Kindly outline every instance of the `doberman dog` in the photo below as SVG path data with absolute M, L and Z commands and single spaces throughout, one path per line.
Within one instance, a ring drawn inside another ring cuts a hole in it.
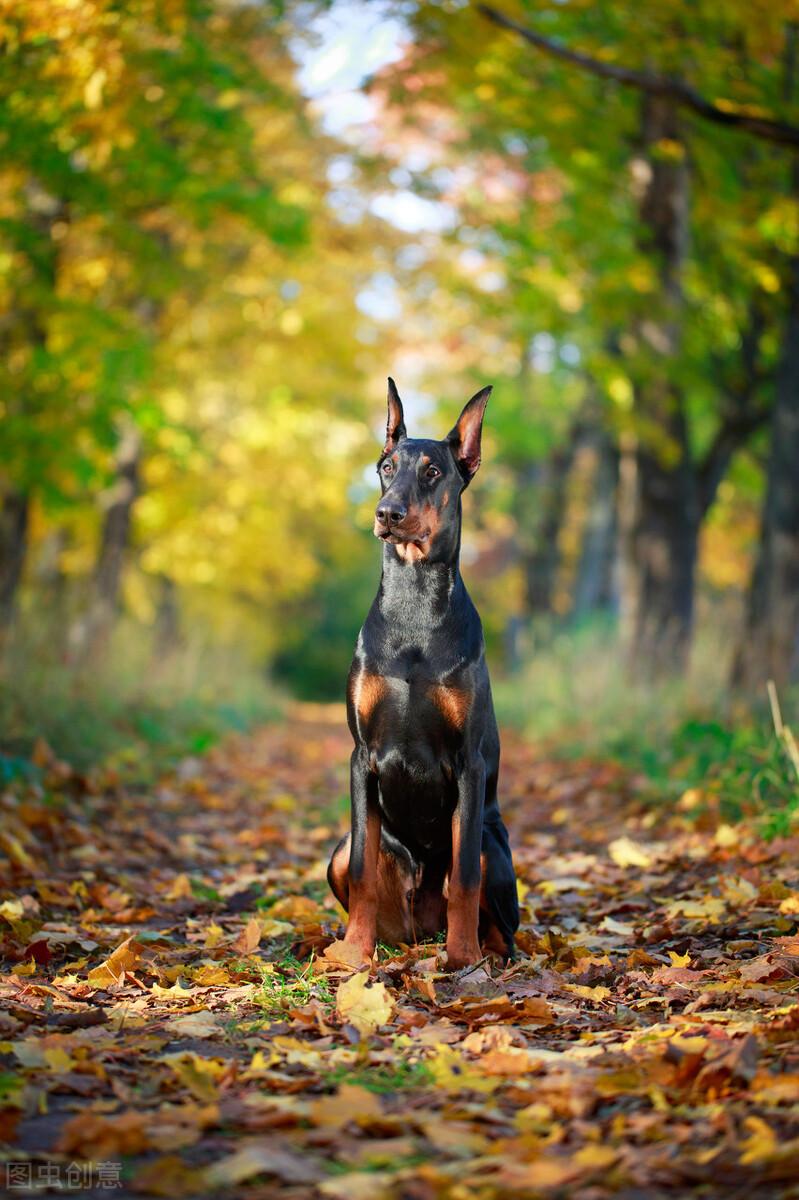
M 345 942 L 371 959 L 376 941 L 411 943 L 446 931 L 448 968 L 459 969 L 481 960 L 481 945 L 508 960 L 519 921 L 515 876 L 507 832 L 500 815 L 497 792 L 500 747 L 486 663 L 481 621 L 460 576 L 461 496 L 480 466 L 482 422 L 491 387 L 482 388 L 466 405 L 451 433 L 442 441 L 407 437 L 402 404 L 394 382 L 389 378 L 386 442 L 377 467 L 383 492 L 375 513 L 374 534 L 384 542 L 381 584 L 359 636 L 347 686 L 348 723 L 356 745 L 351 760 L 351 831 L 334 850 L 328 869 L 328 884 L 349 915 Z

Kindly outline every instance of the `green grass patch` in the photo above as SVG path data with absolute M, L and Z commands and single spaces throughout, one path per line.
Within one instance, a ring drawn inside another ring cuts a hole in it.
M 391 1094 L 397 1090 L 432 1087 L 434 1083 L 433 1075 L 423 1062 L 410 1063 L 400 1059 L 396 1063 L 383 1065 L 341 1066 L 324 1076 L 325 1083 L 332 1087 L 337 1087 L 344 1083 L 357 1085 L 378 1094 Z
M 282 700 L 263 673 L 232 651 L 200 645 L 183 645 L 159 660 L 154 656 L 148 631 L 123 620 L 114 633 L 102 661 L 80 668 L 53 654 L 41 640 L 29 642 L 19 638 L 6 649 L 0 673 L 0 780 L 22 773 L 37 740 L 41 738 L 61 757 L 81 771 L 100 764 L 116 769 L 125 781 L 146 783 L 184 757 L 203 753 L 227 734 L 245 731 L 254 725 L 280 716 Z
M 253 999 L 266 1015 L 273 1017 L 282 1016 L 291 1009 L 301 1007 L 315 1000 L 326 1006 L 333 1005 L 335 998 L 325 975 L 315 972 L 312 958 L 306 963 L 302 963 L 287 950 L 279 959 L 262 965 L 263 974 L 260 987 Z
M 734 643 L 733 624 L 717 619 L 699 630 L 687 675 L 652 684 L 629 677 L 614 627 L 607 622 L 589 623 L 579 628 L 541 627 L 533 633 L 534 653 L 516 675 L 496 681 L 495 696 L 499 720 L 520 730 L 547 756 L 615 761 L 637 780 L 646 798 L 653 803 L 674 803 L 690 789 L 698 793 L 685 813 L 700 816 L 712 811 L 724 822 L 756 817 L 765 836 L 788 832 L 799 817 L 799 781 L 783 742 L 777 737 L 765 693 L 745 703 L 729 694 L 728 683 L 730 648 Z M 781 697 L 785 723 L 799 728 L 799 690 Z

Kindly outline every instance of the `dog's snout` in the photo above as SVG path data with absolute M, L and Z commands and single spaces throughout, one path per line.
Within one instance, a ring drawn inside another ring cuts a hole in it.
M 376 510 L 376 516 L 379 523 L 387 526 L 399 524 L 407 515 L 407 508 L 395 501 L 390 503 L 381 503 Z

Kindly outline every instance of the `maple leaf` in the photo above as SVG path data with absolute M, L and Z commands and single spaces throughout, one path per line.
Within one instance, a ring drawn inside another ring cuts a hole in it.
M 316 1101 L 309 1107 L 308 1115 L 313 1124 L 323 1127 L 340 1128 L 351 1121 L 358 1123 L 381 1118 L 384 1113 L 379 1099 L 375 1094 L 360 1086 L 344 1083 L 335 1094 Z
M 231 949 L 238 954 L 245 956 L 253 953 L 260 943 L 262 934 L 261 921 L 256 917 L 252 917 L 239 935 L 231 945 Z
M 347 967 L 355 969 L 362 969 L 366 960 L 361 950 L 355 946 L 342 940 L 337 940 L 326 947 L 323 952 L 323 961 L 331 967 Z
M 144 947 L 131 936 L 124 940 L 103 963 L 89 971 L 88 978 L 88 983 L 93 987 L 101 989 L 116 985 L 122 982 L 126 973 L 133 971 L 140 961 Z
M 393 1013 L 395 1005 L 384 984 L 379 982 L 368 986 L 369 971 L 364 971 L 339 984 L 336 995 L 336 1008 L 339 1015 L 346 1022 L 353 1025 L 363 1034 L 368 1034 L 389 1021 Z
M 73 1154 L 83 1158 L 101 1160 L 120 1155 L 136 1154 L 148 1148 L 151 1144 L 147 1128 L 148 1119 L 146 1114 L 131 1110 L 111 1116 L 97 1114 L 87 1111 L 69 1119 L 63 1127 L 58 1142 L 58 1150 L 65 1154 Z
M 286 1183 L 299 1184 L 316 1183 L 322 1174 L 307 1157 L 291 1153 L 289 1149 L 267 1146 L 259 1142 L 251 1142 L 232 1154 L 219 1160 L 205 1170 L 204 1181 L 207 1188 L 212 1189 L 231 1187 L 262 1174 L 274 1176 Z
M 652 865 L 653 859 L 646 849 L 626 836 L 613 840 L 608 846 L 608 853 L 616 865 L 623 868 L 632 867 L 648 868 Z

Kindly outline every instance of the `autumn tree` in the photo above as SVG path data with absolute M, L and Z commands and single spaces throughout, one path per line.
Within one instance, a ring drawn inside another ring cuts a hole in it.
M 486 244 L 501 239 L 505 261 L 524 263 L 539 287 L 545 261 L 565 294 L 577 291 L 569 335 L 581 350 L 581 364 L 609 400 L 608 415 L 630 464 L 622 470 L 623 613 L 633 659 L 644 670 L 670 669 L 682 662 L 691 640 L 698 534 L 733 456 L 767 420 L 771 345 L 763 333 L 779 318 L 773 224 L 765 197 L 779 175 L 779 159 L 797 140 L 779 90 L 785 14 L 773 10 L 754 30 L 736 6 L 678 12 L 666 3 L 611 20 L 598 10 L 515 11 L 513 19 L 493 8 L 454 14 L 428 4 L 414 9 L 415 46 L 385 87 L 409 124 L 432 112 L 451 114 L 448 154 L 494 174 L 526 172 L 531 191 L 549 172 L 560 190 L 556 220 L 536 230 L 546 206 L 520 201 L 516 225 L 491 217 L 491 198 L 482 204 Z M 508 271 L 508 300 L 516 306 L 517 278 Z M 535 316 L 552 319 L 543 299 Z M 589 114 L 601 110 L 602 122 L 589 123 Z
M 120 7 L 102 0 L 69 8 L 41 0 L 5 5 L 0 31 L 2 175 L 0 328 L 4 434 L 0 448 L 0 486 L 2 490 L 0 609 L 8 621 L 22 572 L 32 513 L 40 511 L 45 527 L 62 522 L 80 546 L 71 561 L 89 589 L 73 629 L 73 649 L 81 654 L 103 638 L 119 605 L 133 540 L 144 575 L 208 593 L 217 581 L 228 600 L 274 598 L 275 608 L 316 575 L 317 549 L 346 500 L 340 474 L 313 467 L 308 441 L 324 426 L 336 461 L 359 443 L 355 382 L 371 363 L 369 346 L 336 335 L 336 322 L 365 323 L 354 305 L 359 285 L 374 268 L 367 248 L 376 223 L 352 230 L 328 204 L 324 173 L 339 148 L 316 129 L 294 80 L 295 65 L 286 47 L 290 30 L 273 6 L 138 2 Z M 304 512 L 287 499 L 307 496 Z

